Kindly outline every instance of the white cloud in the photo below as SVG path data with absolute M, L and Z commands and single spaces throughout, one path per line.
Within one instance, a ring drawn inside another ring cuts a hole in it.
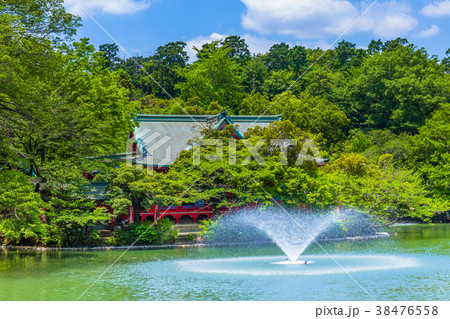
M 151 0 L 64 0 L 64 4 L 68 12 L 82 17 L 86 16 L 85 10 L 92 14 L 98 12 L 120 15 L 123 14 L 130 14 L 138 12 L 147 9 L 151 4 Z
M 190 63 L 196 60 L 196 54 L 197 52 L 192 48 L 195 47 L 198 49 L 201 49 L 202 45 L 207 43 L 211 43 L 213 41 L 219 41 L 227 37 L 228 35 L 221 34 L 217 33 L 212 33 L 211 35 L 207 36 L 199 36 L 187 42 L 186 43 L 186 51 L 190 59 Z
M 440 29 L 438 26 L 434 25 L 433 24 L 430 28 L 423 30 L 416 35 L 419 37 L 428 37 L 433 36 L 439 33 Z
M 199 36 L 190 40 L 186 42 L 186 51 L 188 55 L 191 63 L 196 60 L 196 52 L 193 48 L 194 46 L 199 49 L 201 48 L 203 44 L 210 43 L 213 41 L 219 41 L 224 39 L 229 35 L 216 33 L 212 33 L 211 35 L 205 36 Z M 240 36 L 247 43 L 249 50 L 252 54 L 262 54 L 267 53 L 272 45 L 280 42 L 255 36 L 247 34 Z M 288 44 L 292 46 L 289 42 Z
M 417 19 L 411 15 L 411 9 L 408 5 L 396 2 L 397 1 L 391 1 L 389 2 L 379 3 L 370 9 L 365 16 L 362 17 L 355 27 L 359 31 L 364 31 L 371 32 L 376 36 L 387 38 L 393 38 L 407 35 L 411 31 L 418 25 Z
M 450 16 L 450 1 L 446 0 L 446 1 L 433 2 L 426 6 L 421 10 L 421 13 L 426 16 L 433 17 Z
M 245 41 L 249 48 L 249 51 L 253 54 L 263 54 L 268 52 L 271 46 L 272 46 L 276 43 L 279 43 L 279 41 L 275 41 L 255 36 L 248 34 L 244 34 L 246 35 L 241 36 Z
M 318 40 L 316 41 L 302 41 L 296 45 L 304 46 L 303 47 L 311 49 L 315 49 L 319 48 L 323 50 L 333 49 L 331 43 L 329 43 L 323 40 Z
M 356 6 L 347 0 L 305 0 L 301 1 L 295 0 L 240 0 L 247 6 L 247 11 L 242 17 L 242 25 L 246 28 L 265 35 L 273 34 L 286 35 L 291 35 L 299 39 L 320 39 L 326 36 L 337 36 L 342 34 L 361 14 L 367 7 L 367 2 L 360 6 Z M 352 27 L 349 33 L 368 32 L 381 37 L 395 37 L 405 35 L 416 27 L 418 23 L 416 18 L 412 16 L 410 7 L 394 0 L 392 1 L 378 2 Z
M 298 38 L 309 39 L 317 38 L 325 34 L 337 34 L 343 31 L 346 25 L 350 24 L 352 19 L 356 17 L 358 12 L 349 1 L 343 0 L 322 0 L 324 1 L 308 0 L 301 1 L 295 0 L 240 0 L 247 6 L 247 12 L 242 17 L 242 24 L 245 28 L 256 31 L 261 34 L 271 34 L 292 35 Z

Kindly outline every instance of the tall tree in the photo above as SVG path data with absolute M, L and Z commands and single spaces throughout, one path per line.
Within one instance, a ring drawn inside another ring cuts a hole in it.
M 270 48 L 268 53 L 266 55 L 266 62 L 270 71 L 274 70 L 276 71 L 283 70 L 287 70 L 289 66 L 289 45 L 285 43 L 281 43 L 279 44 L 275 44 Z
M 214 51 L 208 52 L 197 51 L 201 58 L 188 68 L 178 68 L 178 75 L 184 78 L 185 82 L 179 83 L 174 87 L 181 90 L 181 98 L 185 100 L 192 97 L 198 97 L 200 102 L 205 108 L 209 106 L 211 102 L 216 102 L 230 111 L 237 112 L 243 96 L 243 87 L 241 84 L 241 79 L 238 74 L 238 65 L 236 61 L 229 57 L 230 48 L 225 47 L 221 47 Z
M 295 46 L 289 50 L 288 56 L 289 60 L 288 64 L 290 68 L 294 71 L 295 77 L 298 78 L 300 74 L 306 71 L 308 63 L 307 60 L 307 53 L 306 49 L 302 46 Z
M 175 89 L 176 84 L 180 82 L 181 78 L 179 78 L 176 69 L 185 67 L 188 60 L 187 54 L 184 50 L 186 43 L 180 41 L 178 42 L 171 42 L 163 46 L 158 47 L 155 53 L 146 64 L 144 62 L 144 69 L 140 81 L 140 85 L 144 88 L 144 92 L 155 95 L 156 97 L 169 98 L 168 94 L 173 97 L 179 95 L 179 91 Z
M 446 56 L 442 61 L 442 66 L 443 64 L 447 73 L 450 73 L 450 48 L 445 52 Z
M 117 64 L 122 61 L 121 60 L 119 56 L 118 57 L 119 49 L 118 45 L 114 43 L 110 44 L 105 44 L 99 45 L 99 51 L 103 52 L 105 60 L 105 66 L 106 68 L 111 70 L 115 69 L 116 65 Z
M 429 58 L 427 52 L 423 49 L 417 49 L 411 45 L 407 46 L 398 45 L 395 50 L 390 49 L 366 59 L 362 65 L 351 78 L 348 89 L 350 96 L 351 109 L 346 109 L 347 114 L 352 120 L 355 125 L 365 125 L 365 129 L 381 129 L 388 128 L 398 132 L 402 131 L 417 132 L 417 128 L 425 123 L 425 119 L 443 103 L 449 102 L 450 86 L 449 75 L 444 73 L 436 58 Z
M 221 42 L 222 45 L 231 49 L 229 52 L 229 57 L 232 58 L 236 59 L 238 62 L 243 63 L 247 62 L 251 57 L 250 52 L 246 43 L 245 40 L 236 35 L 232 35 L 227 37 L 223 40 Z
M 66 12 L 62 0 L 3 0 L 0 3 L 0 12 L 5 13 L 16 18 L 15 25 L 18 21 L 27 30 L 27 34 L 45 38 L 51 38 L 58 41 L 72 37 L 76 34 L 76 30 L 81 24 L 81 18 Z

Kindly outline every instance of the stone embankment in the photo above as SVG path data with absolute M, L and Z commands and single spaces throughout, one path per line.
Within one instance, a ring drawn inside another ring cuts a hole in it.
M 46 247 L 24 246 L 2 245 L 0 246 L 2 249 L 15 250 L 30 250 L 46 252 L 47 251 L 98 251 L 121 250 L 142 250 L 165 249 L 183 248 L 202 247 L 232 246 L 253 245 L 251 244 L 258 245 L 271 244 L 271 242 L 239 243 L 218 243 L 212 244 L 192 242 L 193 243 L 178 243 L 174 244 L 152 245 L 117 246 L 81 247 Z M 328 239 L 322 241 L 353 241 L 370 240 L 388 238 L 391 236 L 386 232 L 380 232 L 374 235 L 364 236 L 348 237 L 336 239 Z

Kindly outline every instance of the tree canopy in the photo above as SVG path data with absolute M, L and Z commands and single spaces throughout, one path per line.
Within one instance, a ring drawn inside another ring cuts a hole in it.
M 3 0 L 0 4 L 0 237 L 6 243 L 57 245 L 85 244 L 88 227 L 109 221 L 132 205 L 139 209 L 182 202 L 209 201 L 217 210 L 221 205 L 237 206 L 249 203 L 273 204 L 273 199 L 280 199 L 286 205 L 307 205 L 324 208 L 346 205 L 389 220 L 404 218 L 429 221 L 449 211 L 450 189 L 449 181 L 450 163 L 449 146 L 450 124 L 450 48 L 441 60 L 402 38 L 384 41 L 373 39 L 365 50 L 344 39 L 328 51 L 276 43 L 265 53 L 252 55 L 244 38 L 234 34 L 196 49 L 196 60 L 189 61 L 185 42 L 177 41 L 161 45 L 148 56 L 121 57 L 118 43 L 104 43 L 97 49 L 86 39 L 73 40 L 82 19 L 65 11 L 62 0 Z M 222 131 L 204 130 L 202 138 L 192 142 L 192 150 L 181 152 L 167 174 L 150 174 L 139 168 L 105 160 L 103 156 L 125 152 L 128 134 L 135 129 L 135 113 L 174 114 L 217 114 L 225 110 L 232 115 L 255 115 L 282 114 L 282 121 L 248 130 L 243 140 L 230 139 L 235 127 L 228 126 Z M 114 208 L 114 214 L 100 205 L 88 194 L 93 175 L 97 181 L 107 182 L 105 203 Z M 216 145 L 202 145 L 199 165 L 195 164 L 193 150 L 208 137 L 223 140 L 225 155 L 216 157 Z M 286 146 L 270 144 L 270 140 L 288 139 L 296 142 Z M 316 165 L 314 152 L 329 161 L 326 167 Z

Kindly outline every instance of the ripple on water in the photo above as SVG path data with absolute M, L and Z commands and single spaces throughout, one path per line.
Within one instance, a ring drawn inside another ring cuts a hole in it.
M 409 257 L 386 255 L 333 255 L 332 257 L 320 255 L 310 255 L 302 257 L 309 262 L 305 265 L 303 261 L 296 262 L 288 261 L 284 261 L 282 256 L 276 257 L 245 257 L 206 259 L 183 260 L 177 262 L 182 271 L 200 273 L 262 276 L 299 275 L 325 275 L 355 272 L 374 271 L 379 271 L 404 268 L 418 266 L 417 260 Z

